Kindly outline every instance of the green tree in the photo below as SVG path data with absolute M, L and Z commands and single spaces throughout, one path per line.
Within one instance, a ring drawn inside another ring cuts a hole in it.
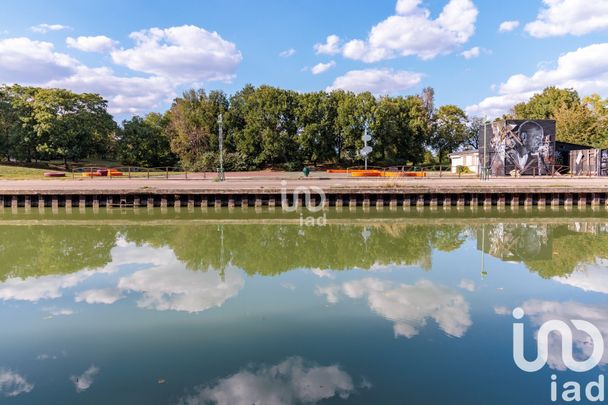
M 6 104 L 3 110 L 4 146 L 6 148 L 5 154 L 8 159 L 12 158 L 17 160 L 29 162 L 34 159 L 37 159 L 40 154 L 36 151 L 38 140 L 34 127 L 35 121 L 32 114 L 32 100 L 37 88 L 30 87 L 24 87 L 17 85 L 5 86 L 2 89 L 4 99 Z
M 580 98 L 577 92 L 572 89 L 561 89 L 553 86 L 545 88 L 541 93 L 536 94 L 527 102 L 518 104 L 513 107 L 513 118 L 518 119 L 555 119 L 555 111 L 564 106 L 570 108 L 580 103 Z
M 299 104 L 296 112 L 298 128 L 297 131 L 297 138 L 303 160 L 307 162 L 311 162 L 315 164 L 319 162 L 328 162 L 335 160 L 336 156 L 335 143 L 336 143 L 334 130 L 337 112 L 337 101 L 326 92 L 320 92 L 302 94 L 299 98 Z
M 186 91 L 182 97 L 175 99 L 167 115 L 168 122 L 167 129 L 167 135 L 171 141 L 171 149 L 179 158 L 181 162 L 185 167 L 198 170 L 205 169 L 214 169 L 214 163 L 217 157 L 218 149 L 218 125 L 217 121 L 219 114 L 228 110 L 228 100 L 223 92 L 213 91 L 208 95 L 203 89 Z
M 336 135 L 336 149 L 340 160 L 347 163 L 353 163 L 362 159 L 358 151 L 363 147 L 362 137 L 364 132 L 365 123 L 367 122 L 372 126 L 373 112 L 375 107 L 376 101 L 372 94 L 367 92 L 356 95 L 351 92 L 347 92 L 340 90 L 331 92 L 331 96 L 337 100 L 337 112 L 335 133 Z
M 90 93 L 78 94 L 62 89 L 36 89 L 31 105 L 33 118 L 35 123 L 33 127 L 38 139 L 37 151 L 51 158 L 62 158 L 67 169 L 67 160 L 78 160 L 87 156 L 95 149 L 95 142 L 99 143 L 100 139 L 109 138 L 115 129 L 115 124 L 112 118 L 107 112 L 107 102 L 99 95 Z
M 161 114 L 155 113 L 150 113 L 144 118 L 135 115 L 132 119 L 123 121 L 123 127 L 119 135 L 118 144 L 119 158 L 124 164 L 148 167 L 170 166 L 174 164 L 176 160 L 171 151 L 170 142 L 165 133 L 166 120 Z
M 293 167 L 298 166 L 301 160 L 298 144 L 296 139 L 297 129 L 296 111 L 298 107 L 298 96 L 296 92 L 284 90 L 268 86 L 262 86 L 249 93 L 241 95 L 244 105 L 240 106 L 244 125 L 235 136 L 236 151 L 246 156 L 250 166 L 261 167 L 268 165 L 284 164 Z
M 394 162 L 404 164 L 409 162 L 418 163 L 424 159 L 424 147 L 429 135 L 430 122 L 424 102 L 419 96 L 404 97 L 383 97 L 378 100 L 374 113 L 373 123 L 374 145 L 374 154 L 382 161 Z
M 434 130 L 431 139 L 431 146 L 437 150 L 438 158 L 440 162 L 444 161 L 445 154 L 455 150 L 467 142 L 470 132 L 467 117 L 464 111 L 455 105 L 446 105 L 439 108 L 434 115 Z
M 468 131 L 468 135 L 465 142 L 465 147 L 470 147 L 474 149 L 479 149 L 479 135 L 482 130 L 484 125 L 485 119 L 480 117 L 473 117 L 469 118 Z

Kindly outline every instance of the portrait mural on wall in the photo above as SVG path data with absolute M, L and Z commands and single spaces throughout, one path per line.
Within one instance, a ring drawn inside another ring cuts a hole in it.
M 551 167 L 554 163 L 555 151 L 555 121 L 545 120 L 540 121 L 528 120 L 505 120 L 493 122 L 487 126 L 485 134 L 480 134 L 480 152 L 482 156 L 482 162 L 486 161 L 492 176 L 501 176 L 515 174 L 521 175 L 530 174 L 544 175 L 551 172 Z M 483 159 L 485 138 L 487 138 L 487 151 L 488 155 L 487 160 Z

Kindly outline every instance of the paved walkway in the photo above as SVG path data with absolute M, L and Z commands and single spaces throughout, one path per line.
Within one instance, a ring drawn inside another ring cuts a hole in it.
M 355 178 L 342 175 L 330 175 L 318 172 L 306 179 L 299 173 L 282 173 L 278 172 L 266 173 L 255 172 L 253 173 L 228 173 L 226 182 L 219 182 L 209 175 L 204 178 L 200 175 L 189 175 L 187 180 L 183 176 L 145 179 L 110 178 L 47 180 L 0 180 L 0 194 L 6 194 L 11 192 L 50 193 L 83 192 L 116 193 L 148 190 L 152 192 L 200 192 L 206 190 L 225 193 L 252 192 L 259 191 L 268 192 L 274 190 L 279 191 L 283 188 L 290 189 L 300 186 L 316 186 L 328 191 L 345 192 L 366 189 L 370 191 L 388 189 L 399 191 L 442 192 L 450 191 L 475 192 L 565 192 L 608 192 L 608 178 L 572 178 L 568 177 L 554 178 L 496 178 L 481 182 L 478 178 Z

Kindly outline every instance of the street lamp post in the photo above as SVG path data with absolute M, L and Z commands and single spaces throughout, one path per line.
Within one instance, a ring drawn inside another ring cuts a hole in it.
M 222 113 L 220 113 L 218 118 L 219 132 L 219 157 L 218 180 L 220 181 L 224 181 L 225 179 L 223 163 L 223 118 Z
M 488 156 L 487 155 L 488 151 L 487 144 L 487 117 L 484 117 L 483 128 L 484 126 L 483 134 L 484 132 L 484 142 L 483 163 L 481 178 L 483 180 L 488 180 L 489 178 Z
M 364 134 L 362 138 L 362 139 L 364 143 L 364 147 L 359 151 L 362 156 L 364 157 L 365 163 L 365 170 L 367 170 L 368 166 L 368 157 L 371 152 L 372 152 L 372 148 L 366 143 L 372 140 L 372 138 L 368 133 L 369 124 L 366 120 L 364 127 Z

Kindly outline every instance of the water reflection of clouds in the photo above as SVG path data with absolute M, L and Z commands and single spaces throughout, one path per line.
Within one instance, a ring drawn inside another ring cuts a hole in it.
M 218 380 L 215 384 L 206 386 L 197 387 L 195 394 L 182 398 L 180 403 L 190 405 L 211 403 L 236 405 L 267 404 L 272 405 L 302 403 L 314 404 L 320 401 L 338 397 L 346 399 L 354 392 L 356 388 L 350 375 L 336 365 L 324 366 L 309 363 L 300 357 L 291 357 L 278 364 L 271 366 L 257 366 L 242 370 L 235 374 Z M 369 382 L 360 388 L 369 388 Z
M 33 390 L 34 384 L 27 381 L 25 377 L 11 370 L 0 368 L 0 394 L 5 397 L 15 397 L 25 393 L 28 393 Z
M 83 291 L 75 295 L 75 302 L 85 302 L 89 304 L 112 304 L 125 297 L 120 290 L 113 288 L 106 288 L 104 289 L 95 289 Z
M 588 292 L 598 292 L 608 294 L 608 259 L 604 259 L 596 258 L 595 262 L 590 264 L 581 264 L 577 266 L 571 274 L 561 277 L 555 277 L 552 279 L 562 284 L 573 286 Z
M 85 270 L 80 272 L 68 275 L 58 275 L 35 277 L 29 277 L 24 279 L 18 278 L 9 278 L 0 284 L 0 299 L 5 300 L 14 300 L 35 302 L 45 299 L 54 299 L 62 297 L 62 290 L 74 287 L 94 274 L 94 271 Z
M 563 302 L 536 300 L 528 300 L 520 306 L 535 328 L 534 335 L 536 340 L 539 328 L 546 322 L 554 320 L 560 320 L 570 325 L 573 335 L 574 357 L 583 360 L 589 358 L 593 350 L 593 343 L 589 335 L 573 326 L 570 321 L 576 319 L 584 320 L 593 324 L 604 335 L 604 355 L 599 365 L 608 365 L 608 319 L 608 312 L 604 306 L 587 305 L 576 302 Z M 562 371 L 567 369 L 562 359 L 562 343 L 560 333 L 550 333 L 549 338 L 549 354 L 547 363 L 550 368 Z M 494 307 L 495 312 L 499 315 L 510 316 L 512 311 L 505 307 Z
M 561 320 L 568 323 L 572 319 L 581 319 L 590 322 L 599 329 L 603 336 L 608 336 L 608 314 L 606 307 L 587 305 L 575 302 L 567 302 L 563 303 L 552 301 L 530 300 L 521 305 L 526 314 L 530 319 L 533 325 L 539 327 L 544 323 L 550 320 Z M 554 333 L 549 336 L 549 355 L 548 364 L 551 368 L 559 370 L 566 370 L 561 354 L 561 339 L 558 334 Z M 593 346 L 591 339 L 586 333 L 577 329 L 572 326 L 574 348 L 581 353 L 583 358 L 587 358 L 592 354 Z M 608 339 L 605 339 L 604 355 L 600 364 L 603 365 L 608 364 Z
M 140 308 L 183 311 L 192 313 L 204 311 L 211 308 L 220 306 L 228 299 L 237 295 L 244 285 L 244 278 L 235 270 L 226 270 L 223 277 L 215 271 L 204 272 L 187 270 L 178 262 L 171 266 L 164 266 L 152 269 L 141 270 L 120 279 L 118 283 L 118 289 L 139 292 L 144 295 L 136 302 Z
M 78 376 L 71 376 L 70 379 L 74 385 L 77 392 L 82 392 L 88 390 L 91 386 L 100 370 L 97 366 L 91 365 L 88 369 Z
M 85 269 L 73 274 L 63 275 L 47 275 L 38 277 L 18 278 L 10 278 L 0 283 L 0 300 L 13 300 L 34 302 L 61 298 L 66 290 L 78 287 L 96 275 L 102 274 L 115 276 L 105 281 L 113 284 L 109 287 L 88 289 L 74 293 L 74 299 L 77 303 L 100 304 L 112 304 L 124 298 L 127 291 L 141 293 L 142 297 L 136 302 L 139 307 L 148 309 L 199 312 L 222 305 L 226 300 L 237 295 L 244 285 L 244 279 L 238 270 L 231 268 L 227 269 L 223 276 L 214 271 L 189 271 L 175 255 L 172 249 L 165 247 L 158 248 L 127 242 L 120 236 L 111 252 L 113 260 L 107 265 L 97 270 Z M 122 276 L 118 278 L 119 271 Z
M 428 318 L 435 320 L 441 329 L 450 336 L 462 337 L 472 324 L 469 312 L 469 305 L 463 296 L 446 287 L 435 285 L 432 281 L 422 280 L 413 285 L 397 284 L 374 278 L 366 278 L 359 280 L 346 282 L 340 285 L 317 287 L 317 293 L 325 296 L 329 303 L 335 303 L 339 301 L 341 293 L 352 299 L 366 298 L 371 309 L 385 318 L 394 322 L 394 329 L 395 335 L 410 338 L 418 334 L 420 329 L 425 326 Z

